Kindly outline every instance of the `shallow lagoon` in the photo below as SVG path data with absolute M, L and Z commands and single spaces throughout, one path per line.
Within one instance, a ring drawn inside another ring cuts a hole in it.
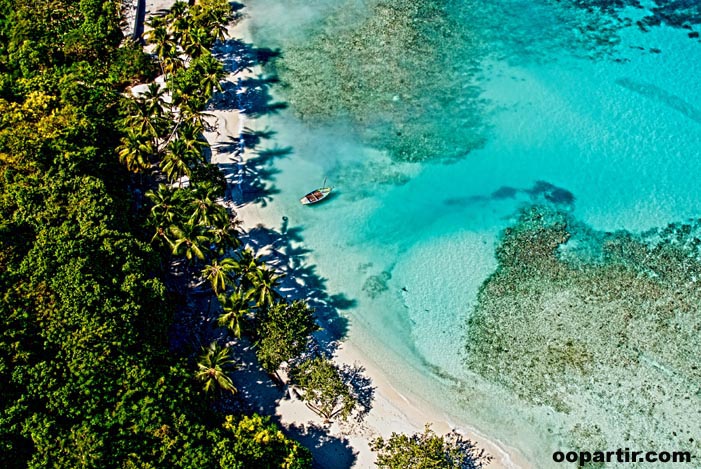
M 276 131 L 274 145 L 293 147 L 293 155 L 275 160 L 271 183 L 278 191 L 260 212 L 270 225 L 301 227 L 309 263 L 315 265 L 330 294 L 342 293 L 355 304 L 342 312 L 352 320 L 349 337 L 391 375 L 398 389 L 416 393 L 432 402 L 456 423 L 469 422 L 491 436 L 518 447 L 534 461 L 549 460 L 550 451 L 570 441 L 575 420 L 546 406 L 533 406 L 464 369 L 465 327 L 481 286 L 498 266 L 494 254 L 502 230 L 516 223 L 519 208 L 534 203 L 559 208 L 593 230 L 641 232 L 699 216 L 698 178 L 701 170 L 701 89 L 698 85 L 701 44 L 684 28 L 635 24 L 650 17 L 651 9 L 627 7 L 607 13 L 576 6 L 596 2 L 452 2 L 448 7 L 419 10 L 401 1 L 292 1 L 252 0 L 249 4 L 255 40 L 263 46 L 282 48 L 283 56 L 274 67 L 284 83 L 275 93 L 291 104 L 288 110 L 265 118 L 265 125 Z M 326 178 L 337 188 L 333 199 L 316 207 L 301 207 L 298 198 Z M 389 12 L 402 21 L 395 37 L 375 28 L 383 22 L 371 15 Z M 429 53 L 417 39 L 445 49 L 426 58 L 424 69 L 416 66 L 419 55 Z M 365 73 L 354 69 L 378 54 L 393 60 L 380 60 Z M 690 16 L 687 27 L 699 28 Z M 374 33 L 379 40 L 362 39 Z

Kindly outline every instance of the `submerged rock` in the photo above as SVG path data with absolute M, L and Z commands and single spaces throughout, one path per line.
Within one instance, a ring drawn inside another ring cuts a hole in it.
M 391 279 L 391 275 L 388 271 L 383 271 L 378 275 L 374 275 L 367 278 L 363 285 L 362 289 L 369 297 L 374 299 L 380 295 L 388 290 L 387 282 Z

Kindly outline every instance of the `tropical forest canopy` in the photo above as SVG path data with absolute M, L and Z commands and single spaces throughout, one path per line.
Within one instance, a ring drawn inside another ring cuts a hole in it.
M 151 187 L 157 192 L 156 180 L 199 172 L 202 184 L 182 199 L 193 207 L 201 207 L 209 189 L 221 183 L 186 143 L 200 134 L 198 115 L 221 74 L 220 67 L 207 51 L 228 21 L 228 2 L 208 0 L 189 13 L 185 3 L 178 8 L 183 21 L 164 32 L 171 45 L 170 62 L 144 54 L 140 45 L 124 39 L 119 26 L 119 3 L 112 1 L 0 0 L 0 294 L 0 464 L 4 467 L 233 467 L 309 467 L 309 452 L 287 438 L 266 417 L 216 414 L 205 391 L 207 378 L 218 377 L 226 360 L 206 350 L 200 364 L 169 352 L 167 332 L 178 296 L 166 285 L 172 260 L 181 256 L 191 272 L 198 266 L 190 257 L 200 258 L 183 232 L 165 248 L 152 242 L 151 202 L 143 203 L 134 195 Z M 172 131 L 158 99 L 136 101 L 129 97 L 128 86 L 153 79 L 163 71 L 164 61 L 170 68 L 171 93 L 180 112 L 183 138 L 164 138 L 163 131 Z M 210 265 L 218 242 L 227 237 L 228 217 L 220 224 L 201 220 L 215 212 L 206 210 L 188 215 L 185 223 L 168 225 L 169 235 L 188 229 L 212 240 L 206 243 Z M 181 63 L 173 58 L 187 49 Z

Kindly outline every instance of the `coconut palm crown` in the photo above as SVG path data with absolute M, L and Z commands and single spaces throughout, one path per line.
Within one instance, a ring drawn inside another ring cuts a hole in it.
M 223 347 L 213 341 L 208 347 L 204 348 L 197 364 L 197 371 L 194 378 L 203 383 L 203 388 L 206 393 L 211 393 L 217 389 L 233 393 L 237 392 L 237 390 L 227 373 L 233 370 L 235 366 L 235 361 L 231 355 L 231 350 L 227 347 Z

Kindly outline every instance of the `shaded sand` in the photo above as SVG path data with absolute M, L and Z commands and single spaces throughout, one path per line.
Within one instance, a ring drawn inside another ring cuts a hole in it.
M 374 406 L 364 422 L 365 430 L 349 438 L 352 444 L 359 452 L 356 467 L 372 467 L 376 456 L 368 448 L 368 439 L 379 436 L 388 437 L 392 432 L 405 433 L 421 432 L 425 423 L 431 423 L 434 430 L 442 434 L 455 430 L 472 440 L 494 457 L 488 468 L 527 468 L 531 467 L 517 452 L 500 442 L 493 441 L 475 429 L 461 423 L 452 423 L 448 417 L 435 409 L 428 403 L 408 393 L 399 392 L 374 362 L 351 343 L 345 342 L 338 352 L 336 357 L 339 362 L 352 363 L 360 363 L 365 367 L 367 376 L 371 378 L 376 389 Z
M 177 0 L 145 0 L 145 14 L 147 18 L 154 15 L 159 15 L 167 12 L 173 5 Z
M 392 385 L 391 378 L 383 374 L 374 362 L 352 343 L 343 342 L 334 357 L 337 363 L 360 364 L 376 389 L 372 409 L 362 422 L 335 423 L 327 427 L 322 427 L 322 421 L 288 390 L 277 387 L 255 364 L 252 351 L 244 346 L 240 346 L 245 367 L 234 376 L 237 385 L 253 410 L 273 415 L 289 432 L 312 450 L 317 465 L 321 467 L 373 467 L 376 455 L 369 450 L 370 439 L 380 436 L 387 437 L 393 432 L 410 433 L 422 431 L 426 423 L 431 423 L 434 430 L 440 434 L 455 430 L 470 438 L 494 457 L 489 468 L 532 468 L 515 450 L 491 440 L 466 424 L 451 423 L 449 417 L 434 409 L 426 402 L 410 394 L 402 392 Z M 259 156 L 249 149 L 238 155 L 230 149 L 230 142 L 245 129 L 255 130 L 261 125 L 236 109 L 219 109 L 215 103 L 209 111 L 211 128 L 205 135 L 212 147 L 211 162 L 219 165 L 232 183 L 229 201 L 234 203 L 244 230 L 250 231 L 265 224 L 258 205 L 252 203 L 242 204 L 242 194 L 238 186 L 246 161 Z M 229 36 L 251 42 L 245 19 L 229 29 Z M 260 74 L 260 70 L 255 66 L 252 70 L 227 76 L 227 80 L 232 83 L 242 77 Z

